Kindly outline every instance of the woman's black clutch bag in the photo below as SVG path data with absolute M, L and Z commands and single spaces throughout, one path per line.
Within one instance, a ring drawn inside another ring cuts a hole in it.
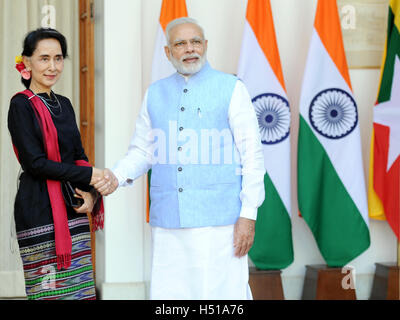
M 74 196 L 77 195 L 80 197 L 75 191 L 70 182 L 68 181 L 62 181 L 61 184 L 62 192 L 65 202 L 66 206 L 75 207 L 81 207 L 84 202 L 83 198 L 78 198 Z

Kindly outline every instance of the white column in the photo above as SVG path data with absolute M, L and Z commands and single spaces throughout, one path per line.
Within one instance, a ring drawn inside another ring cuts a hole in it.
M 96 7 L 96 159 L 96 167 L 112 167 L 126 152 L 135 127 L 135 121 L 140 109 L 142 97 L 141 62 L 141 1 L 123 0 L 106 1 L 98 0 L 94 3 Z M 118 189 L 115 193 L 105 198 L 105 229 L 97 234 L 96 249 L 97 287 L 101 292 L 101 299 L 145 299 L 144 260 L 144 231 L 145 211 L 143 177 L 135 183 L 134 187 Z

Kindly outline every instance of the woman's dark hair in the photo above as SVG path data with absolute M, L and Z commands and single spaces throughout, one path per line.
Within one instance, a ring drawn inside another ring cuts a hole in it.
M 45 39 L 56 39 L 60 44 L 62 52 L 63 58 L 65 58 L 68 56 L 67 51 L 67 42 L 65 37 L 61 33 L 54 29 L 48 28 L 39 28 L 35 30 L 28 33 L 24 39 L 22 56 L 31 57 L 36 49 L 38 42 Z M 26 88 L 29 88 L 32 79 L 26 80 L 22 78 L 20 79 Z

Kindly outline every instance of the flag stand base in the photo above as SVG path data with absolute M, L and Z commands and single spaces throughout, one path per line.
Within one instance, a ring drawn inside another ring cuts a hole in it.
M 400 282 L 400 268 L 397 264 L 393 262 L 394 263 L 376 263 L 376 268 L 373 283 L 370 300 L 399 300 L 400 298 L 399 290 Z
M 347 272 L 343 268 L 332 268 L 325 265 L 306 265 L 306 272 L 302 295 L 302 300 L 356 300 L 356 295 L 352 272 Z
M 281 278 L 281 270 L 262 270 L 255 267 L 249 267 L 249 283 L 252 293 L 254 300 L 284 300 L 284 296 Z

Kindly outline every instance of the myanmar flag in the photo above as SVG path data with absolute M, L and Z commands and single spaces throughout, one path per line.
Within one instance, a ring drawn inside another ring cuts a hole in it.
M 254 243 L 248 254 L 258 269 L 283 269 L 293 262 L 293 252 L 290 214 L 291 210 L 290 175 L 290 111 L 287 97 L 274 28 L 270 0 L 248 0 L 247 11 L 243 39 L 238 71 L 238 76 L 245 84 L 251 96 L 258 119 L 264 154 L 266 173 L 264 179 L 266 197 L 264 202 L 259 209 L 256 222 Z
M 336 0 L 318 0 L 317 9 L 301 92 L 298 149 L 298 201 L 301 214 L 313 233 L 322 256 L 330 267 L 342 267 L 366 250 L 370 244 L 370 238 L 368 226 L 368 212 L 363 168 L 357 107 L 353 96 L 344 49 Z
M 400 0 L 391 0 L 389 8 L 387 37 L 386 45 L 381 72 L 381 81 L 376 104 L 374 108 L 373 129 L 371 148 L 369 190 L 369 201 L 370 217 L 382 220 L 386 218 L 390 226 L 400 241 L 400 227 L 399 223 L 400 209 L 400 92 Z
M 162 3 L 155 45 L 152 67 L 152 83 L 163 78 L 167 77 L 176 72 L 176 71 L 166 56 L 164 48 L 167 44 L 165 32 L 167 24 L 175 19 L 182 17 L 187 17 L 187 9 L 185 0 L 163 0 Z M 150 204 L 149 189 L 151 173 L 150 169 L 147 178 L 147 217 L 147 222 L 149 222 L 149 212 Z

